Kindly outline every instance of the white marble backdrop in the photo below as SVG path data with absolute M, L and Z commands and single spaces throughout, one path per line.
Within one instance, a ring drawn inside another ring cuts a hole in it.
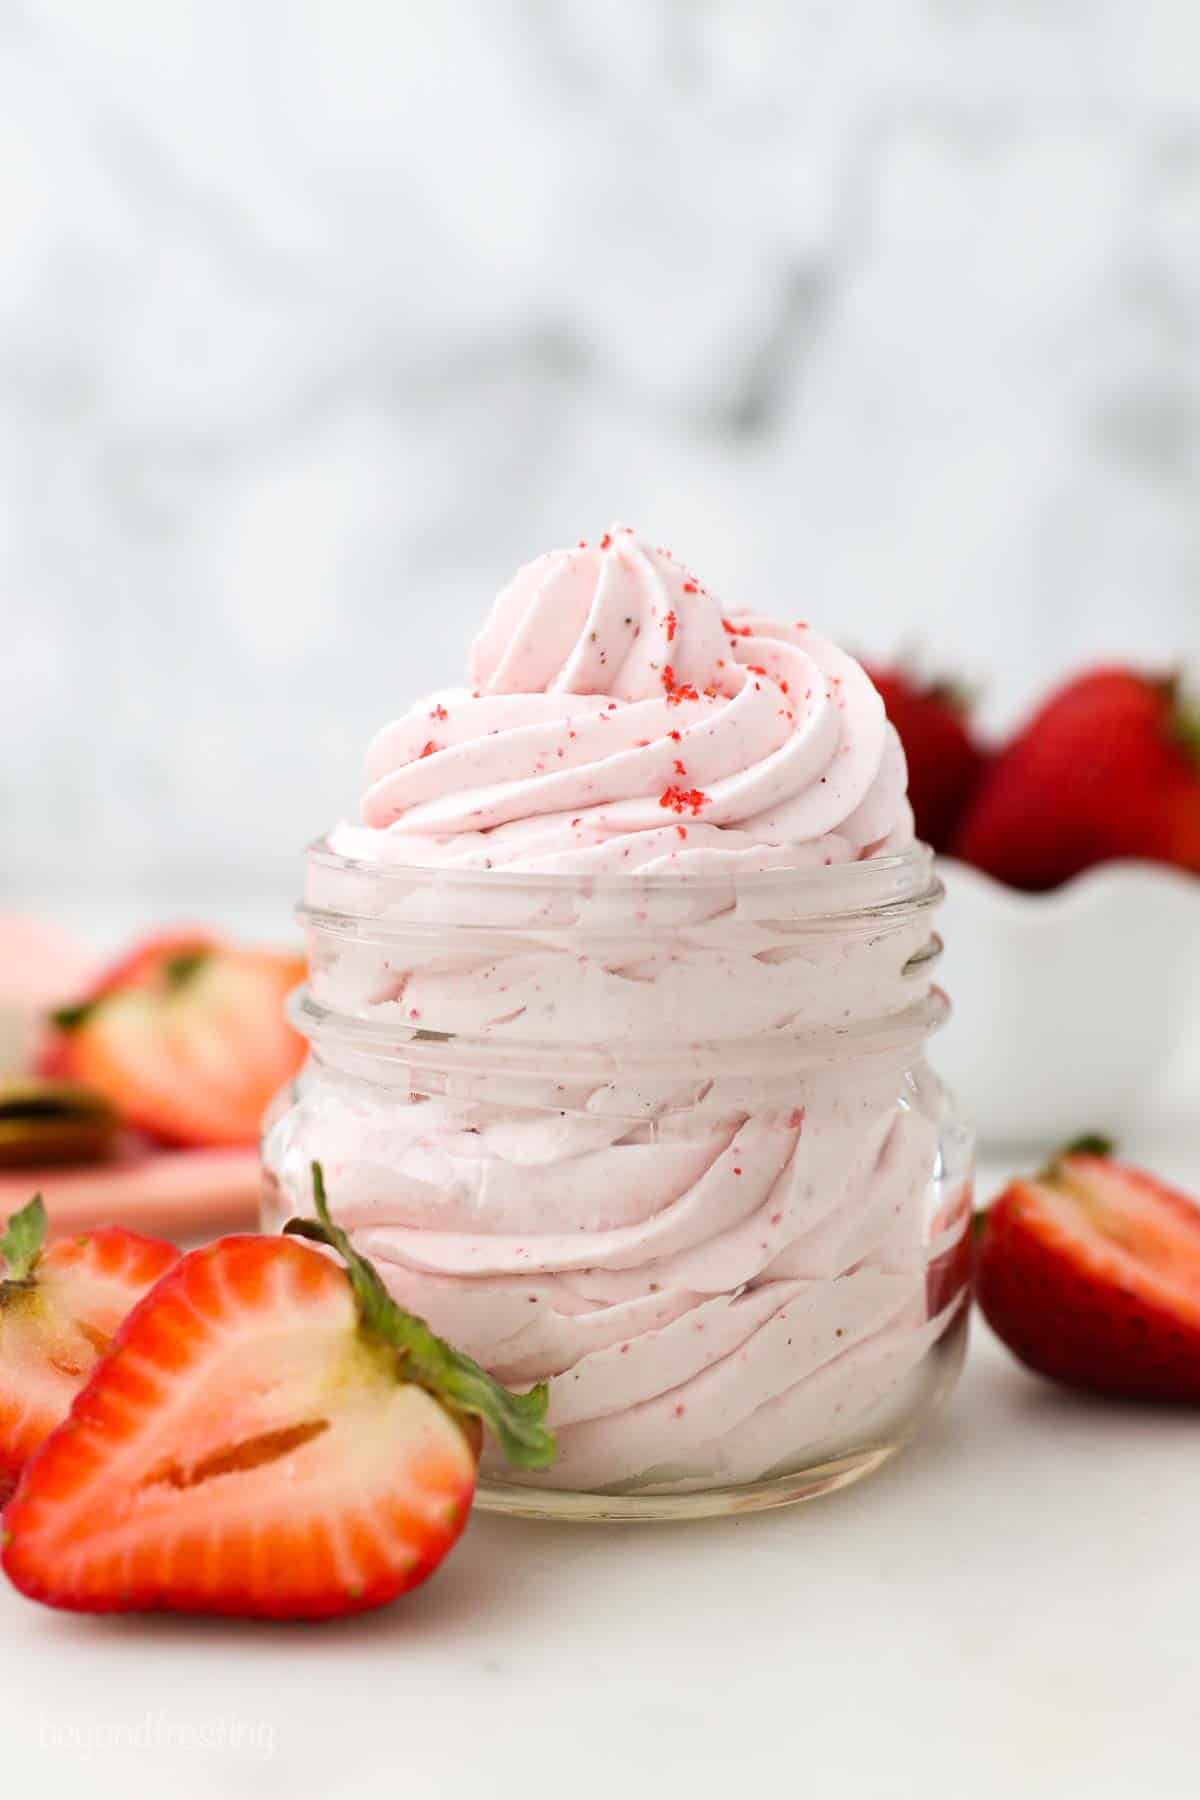
M 1193 0 L 578 0 L 327 0 L 0 0 L 0 768 L 7 898 L 82 909 L 134 892 L 150 905 L 282 904 L 295 886 L 298 845 L 354 801 L 362 742 L 415 689 L 455 675 L 469 625 L 517 559 L 624 517 L 670 543 L 732 599 L 803 611 L 858 647 L 925 643 L 937 664 L 983 683 L 992 720 L 1011 718 L 1050 674 L 1100 651 L 1174 658 L 1200 641 L 1200 10 Z

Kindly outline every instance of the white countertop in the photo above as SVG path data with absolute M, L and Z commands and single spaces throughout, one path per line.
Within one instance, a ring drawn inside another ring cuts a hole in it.
M 0 1591 L 0 1728 L 6 1792 L 131 1797 L 394 1795 L 406 1800 L 764 1791 L 881 1800 L 933 1796 L 1193 1800 L 1197 1791 L 1196 1560 L 1200 1425 L 1195 1414 L 1121 1407 L 1062 1393 L 1022 1372 L 979 1322 L 957 1396 L 920 1442 L 882 1472 L 846 1492 L 781 1512 L 682 1526 L 552 1526 L 477 1516 L 453 1558 L 427 1587 L 379 1615 L 324 1628 L 237 1627 L 207 1622 L 81 1619 L 44 1611 Z M 1200 1150 L 1157 1159 L 1177 1180 L 1200 1178 Z

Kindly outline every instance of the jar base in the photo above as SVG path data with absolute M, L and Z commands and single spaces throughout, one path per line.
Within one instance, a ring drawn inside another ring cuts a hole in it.
M 604 1495 L 555 1490 L 536 1490 L 512 1484 L 480 1483 L 474 1504 L 481 1510 L 515 1517 L 585 1523 L 681 1521 L 747 1513 L 795 1504 L 847 1486 L 878 1469 L 902 1447 L 902 1439 L 893 1444 L 839 1458 L 787 1476 L 737 1486 L 675 1494 Z
M 740 1515 L 801 1503 L 847 1487 L 881 1468 L 908 1444 L 949 1396 L 957 1382 L 967 1348 L 968 1310 L 964 1305 L 960 1316 L 944 1335 L 923 1366 L 918 1391 L 908 1393 L 902 1406 L 893 1408 L 865 1442 L 796 1469 L 755 1482 L 689 1491 L 608 1494 L 539 1488 L 483 1479 L 477 1488 L 475 1504 L 481 1510 L 521 1518 L 551 1520 L 566 1523 L 652 1523 Z

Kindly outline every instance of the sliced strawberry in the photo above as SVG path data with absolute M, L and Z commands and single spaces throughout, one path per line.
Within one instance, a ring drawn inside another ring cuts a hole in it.
M 543 1425 L 547 1389 L 512 1395 L 391 1301 L 376 1274 L 329 1219 L 318 1169 L 314 1171 L 318 1220 L 293 1221 L 288 1230 L 339 1250 L 347 1268 L 291 1237 L 231 1237 L 184 1257 L 135 1311 L 65 1422 L 30 1465 L 5 1515 L 4 1569 L 22 1593 L 52 1605 L 81 1611 L 172 1610 L 278 1618 L 322 1618 L 381 1605 L 428 1577 L 461 1534 L 473 1496 L 483 1421 L 514 1461 L 541 1467 L 553 1457 L 553 1438 Z
M 74 1001 L 64 1000 L 47 1017 L 45 1034 L 36 1059 L 36 1072 L 47 1079 L 70 1079 L 71 1058 L 68 1034 L 62 1027 L 79 1022 L 90 1005 L 101 998 L 131 988 L 160 985 L 169 972 L 185 966 L 185 959 L 215 946 L 216 938 L 202 927 L 177 926 L 147 936 L 92 974 L 86 987 L 76 988 Z
M 100 971 L 91 988 L 88 998 L 94 1000 L 106 995 L 133 988 L 160 986 L 163 975 L 173 967 L 177 970 L 189 959 L 217 947 L 218 941 L 214 934 L 203 927 L 176 926 L 153 934 L 139 941 Z
M 986 1212 L 976 1269 L 976 1292 L 982 1311 L 998 1335 L 1026 1365 L 1062 1383 L 1111 1394 L 1170 1401 L 1200 1402 L 1200 1205 L 1145 1173 L 1121 1165 L 1098 1153 L 1066 1153 L 1038 1178 L 1015 1181 Z
M 123 985 L 104 988 L 95 998 L 55 1015 L 62 1036 L 59 1064 L 65 1074 L 107 1097 L 125 1122 L 166 1144 L 226 1146 L 254 1143 L 264 1111 L 275 1093 L 299 1070 L 305 1046 L 283 1017 L 284 999 L 304 976 L 303 959 L 176 938 L 126 961 Z
M 174 1245 L 109 1226 L 61 1240 L 44 1250 L 46 1212 L 39 1197 L 10 1219 L 0 1244 L 5 1276 L 0 1283 L 0 1489 L 17 1477 L 35 1451 L 66 1416 L 72 1402 L 132 1308 L 180 1256 Z

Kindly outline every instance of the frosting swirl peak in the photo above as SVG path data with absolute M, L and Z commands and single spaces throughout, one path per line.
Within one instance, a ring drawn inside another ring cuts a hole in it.
M 839 862 L 907 845 L 913 838 L 903 753 L 877 691 L 859 664 L 808 627 L 726 610 L 687 568 L 625 527 L 614 527 L 596 544 L 549 552 L 520 568 L 496 600 L 469 657 L 471 687 L 435 694 L 378 734 L 369 751 L 362 815 L 375 855 L 399 862 L 529 870 L 689 870 L 734 857 L 742 866 L 765 867 Z M 343 828 L 337 848 L 363 855 L 362 833 Z

